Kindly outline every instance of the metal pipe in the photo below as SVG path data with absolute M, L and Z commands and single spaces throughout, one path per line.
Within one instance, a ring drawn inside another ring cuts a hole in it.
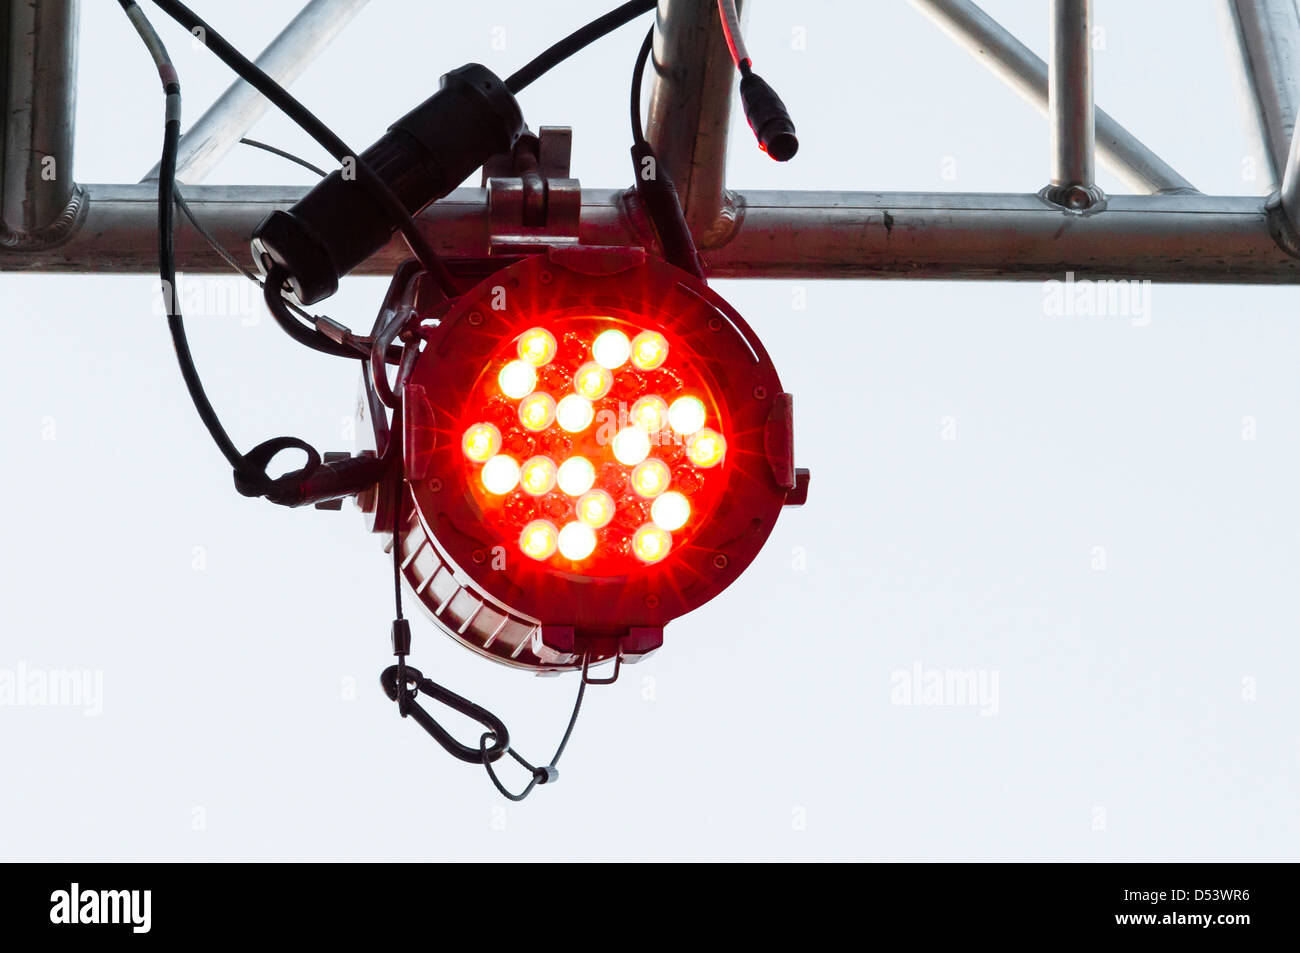
M 1200 195 L 1111 196 L 1104 214 L 1079 217 L 1035 195 L 982 194 L 753 192 L 739 197 L 743 212 L 732 240 L 707 255 L 709 276 L 716 278 L 860 278 L 1044 280 L 1072 272 L 1080 279 L 1152 279 L 1157 281 L 1252 284 L 1300 283 L 1300 263 L 1275 244 L 1261 198 Z M 0 250 L 0 271 L 152 273 L 157 268 L 157 188 L 146 185 L 90 186 L 84 223 L 63 244 L 22 254 Z M 288 207 L 305 193 L 303 188 L 197 186 L 185 190 L 193 210 L 227 246 L 246 258 L 248 233 L 271 209 Z M 464 188 L 430 207 L 418 218 L 438 251 L 449 258 L 479 261 L 485 269 L 500 263 L 489 258 L 489 219 L 485 190 Z M 583 190 L 578 240 L 585 244 L 641 245 L 619 190 Z M 179 267 L 193 274 L 229 271 L 193 230 L 182 224 L 177 237 Z M 359 268 L 358 274 L 390 274 L 410 253 L 397 241 Z
M 1268 192 L 1275 190 L 1282 181 L 1296 123 L 1297 109 L 1297 72 L 1300 68 L 1300 14 L 1294 0 L 1224 0 L 1239 57 L 1246 101 L 1253 118 L 1268 171 L 1268 180 L 1262 190 Z
M 725 240 L 734 224 L 734 217 L 725 188 L 725 169 L 732 96 L 737 80 L 714 0 L 659 0 L 651 67 L 654 71 L 645 133 L 681 196 L 686 219 L 699 247 L 706 248 Z M 737 4 L 743 22 L 748 4 Z
M 1284 229 L 1283 242 L 1296 254 L 1300 254 L 1300 126 L 1293 135 L 1289 153 L 1280 187 L 1278 200 L 1288 228 Z
M 267 111 L 270 103 L 249 84 L 237 79 L 190 128 L 180 140 L 176 177 L 183 183 L 200 183 L 212 169 Z M 257 57 L 255 64 L 283 86 L 291 85 L 366 4 L 369 0 L 310 0 L 297 15 Z M 156 164 L 145 179 L 157 179 L 159 168 Z
M 971 0 L 912 0 L 913 4 L 1028 101 L 1046 114 L 1049 106 L 1048 65 Z M 1096 147 L 1100 160 L 1132 190 L 1143 193 L 1196 191 L 1188 181 L 1103 110 L 1095 109 L 1095 135 Z
M 1052 16 L 1051 59 L 1049 69 L 1049 112 L 1052 135 L 1052 193 L 1064 205 L 1074 208 L 1086 208 L 1093 204 L 1096 187 L 1095 174 L 1095 132 L 1091 46 L 1092 24 L 1092 0 L 1052 0 Z
M 17 245 L 55 241 L 71 226 L 76 212 L 76 188 L 73 176 L 73 155 L 79 0 L 6 0 L 0 14 L 5 20 L 0 33 L 5 47 L 0 53 L 8 59 L 4 96 L 3 139 L 3 182 L 0 194 L 0 244 Z

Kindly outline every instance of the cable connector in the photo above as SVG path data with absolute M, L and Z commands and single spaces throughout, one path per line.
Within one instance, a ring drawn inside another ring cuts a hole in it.
M 411 653 L 412 639 L 409 621 L 405 619 L 395 619 L 392 624 L 391 637 L 394 655 L 400 658 L 407 656 Z
M 761 148 L 776 161 L 787 162 L 798 152 L 798 141 L 794 124 L 782 100 L 763 78 L 746 68 L 739 87 L 747 120 L 756 137 Z
M 662 168 L 652 146 L 643 140 L 634 144 L 631 149 L 637 193 L 656 233 L 666 260 L 703 280 L 705 275 L 694 240 L 686 223 L 679 196 L 671 179 Z

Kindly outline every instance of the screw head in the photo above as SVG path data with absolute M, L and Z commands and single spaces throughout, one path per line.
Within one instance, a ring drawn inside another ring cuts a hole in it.
M 715 568 L 721 570 L 726 568 L 729 563 L 728 557 L 722 553 L 718 553 L 713 558 L 713 564 Z
M 548 270 L 539 271 L 538 279 L 541 284 L 550 284 L 553 280 L 553 274 Z
M 476 564 L 481 565 L 486 561 L 486 555 L 484 551 L 480 549 L 476 549 L 472 551 L 471 556 L 472 561 Z
M 655 594 L 652 593 L 645 596 L 644 601 L 645 606 L 652 609 L 658 607 L 660 602 L 659 597 Z
M 468 315 L 467 320 L 470 326 L 476 327 L 483 326 L 485 319 L 482 313 L 478 311 L 473 311 Z
M 761 401 L 767 399 L 767 391 L 765 387 L 760 384 L 753 389 L 753 397 L 757 400 Z
M 708 320 L 707 327 L 712 332 L 721 332 L 723 325 L 721 318 L 714 317 Z

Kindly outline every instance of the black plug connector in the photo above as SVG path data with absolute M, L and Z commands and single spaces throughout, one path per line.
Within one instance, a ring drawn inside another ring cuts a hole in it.
M 762 149 L 777 161 L 789 161 L 798 151 L 798 141 L 794 124 L 783 102 L 771 87 L 756 73 L 745 71 L 740 84 L 741 97 L 746 117 Z
M 631 148 L 637 193 L 653 226 L 662 248 L 665 260 L 703 280 L 704 272 L 694 240 L 686 223 L 679 195 L 670 177 L 660 168 L 659 159 L 651 145 L 642 139 Z

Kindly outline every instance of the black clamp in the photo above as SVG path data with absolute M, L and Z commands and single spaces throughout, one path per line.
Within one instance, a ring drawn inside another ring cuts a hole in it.
M 489 711 L 424 677 L 418 669 L 403 665 L 394 665 L 385 669 L 381 675 L 381 684 L 389 699 L 399 703 L 403 717 L 410 716 L 450 754 L 459 760 L 474 764 L 487 764 L 499 760 L 509 749 L 509 735 L 505 724 Z M 488 729 L 478 746 L 465 745 L 458 741 L 415 701 L 421 693 L 476 721 Z M 394 636 L 398 634 L 395 625 Z

